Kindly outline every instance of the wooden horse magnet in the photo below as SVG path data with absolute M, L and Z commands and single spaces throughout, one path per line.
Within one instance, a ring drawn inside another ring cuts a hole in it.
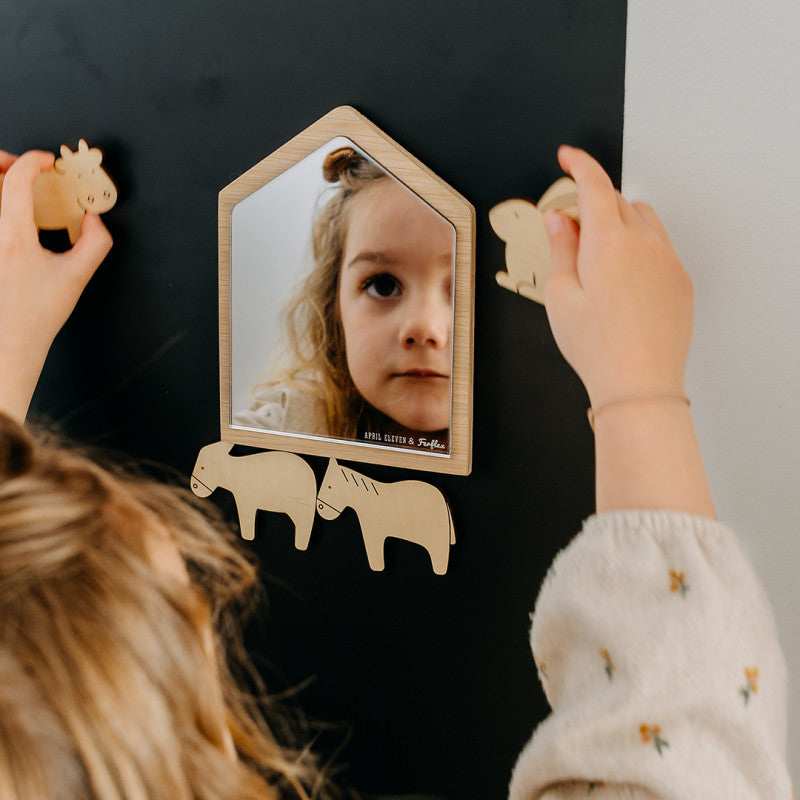
M 192 474 L 191 489 L 198 497 L 208 497 L 219 487 L 229 490 L 234 496 L 239 517 L 241 536 L 248 540 L 254 539 L 257 510 L 285 513 L 295 525 L 295 547 L 302 551 L 308 548 L 314 520 L 317 489 L 315 476 L 311 467 L 303 458 L 290 452 L 272 451 L 237 457 L 230 455 L 232 443 L 220 441 L 201 448 Z
M 493 207 L 489 213 L 489 220 L 495 232 L 506 244 L 505 254 L 507 271 L 498 271 L 495 277 L 499 285 L 539 303 L 544 303 L 544 285 L 549 274 L 551 263 L 550 244 L 544 225 L 544 215 L 551 211 L 560 211 L 579 223 L 577 203 L 577 188 L 573 180 L 565 177 L 557 181 L 546 191 L 537 204 L 518 198 L 509 199 Z
M 387 538 L 396 538 L 418 544 L 428 551 L 435 575 L 446 574 L 449 560 L 450 546 L 455 543 L 455 534 L 449 506 L 442 492 L 431 484 L 415 480 L 405 480 L 392 483 L 380 483 L 354 470 L 339 465 L 335 459 L 331 458 L 317 497 L 317 511 L 322 518 L 329 520 L 338 517 L 345 508 L 352 507 L 356 512 L 361 528 L 369 565 L 374 572 L 384 570 L 384 545 Z
M 231 456 L 231 443 L 221 441 L 202 447 L 192 472 L 191 489 L 197 496 L 206 498 L 218 487 L 228 489 L 235 497 L 243 539 L 253 540 L 257 510 L 286 513 L 295 525 L 295 548 L 305 551 L 309 545 L 315 514 L 327 520 L 337 518 L 346 507 L 353 507 L 359 520 L 370 568 L 376 571 L 384 570 L 384 543 L 387 538 L 393 537 L 421 545 L 429 554 L 434 573 L 442 576 L 447 570 L 451 545 L 456 542 L 450 508 L 442 492 L 432 485 L 416 480 L 380 483 L 331 459 L 321 486 L 318 491 L 313 469 L 302 457 L 289 452 L 271 451 L 242 456 Z
M 103 213 L 113 208 L 117 198 L 117 189 L 101 165 L 102 153 L 98 148 L 90 148 L 85 139 L 80 139 L 77 150 L 73 152 L 66 145 L 62 145 L 60 158 L 56 159 L 52 168 L 41 173 L 34 182 L 34 222 L 39 230 L 67 230 L 71 244 L 75 243 L 79 237 L 81 220 L 86 212 Z M 0 175 L 0 196 L 4 176 Z

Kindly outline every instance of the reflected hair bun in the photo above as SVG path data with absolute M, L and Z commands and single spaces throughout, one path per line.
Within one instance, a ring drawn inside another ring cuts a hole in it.
M 353 148 L 345 146 L 337 149 L 328 154 L 325 159 L 323 165 L 323 174 L 324 178 L 327 182 L 334 183 L 340 180 L 345 173 L 351 173 L 358 169 L 365 161 L 364 157 Z

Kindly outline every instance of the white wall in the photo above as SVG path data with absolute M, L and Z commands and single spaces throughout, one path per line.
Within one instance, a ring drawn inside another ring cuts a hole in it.
M 797 0 L 745 1 L 629 0 L 623 159 L 623 192 L 631 199 L 648 199 L 660 214 L 694 281 L 696 294 L 695 335 L 687 384 L 720 518 L 734 526 L 765 584 L 774 609 L 790 674 L 789 735 L 787 751 L 794 784 L 800 786 L 800 403 L 800 47 L 800 4 Z

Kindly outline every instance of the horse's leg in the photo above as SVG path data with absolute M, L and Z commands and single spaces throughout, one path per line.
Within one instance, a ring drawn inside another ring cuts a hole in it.
M 433 525 L 432 532 L 432 538 L 428 546 L 434 573 L 438 575 L 442 575 L 446 573 L 448 565 L 450 552 L 450 547 L 452 535 L 452 523 L 450 518 L 449 509 L 445 508 L 445 513 L 438 515 L 439 519 L 438 523 Z
M 434 573 L 438 575 L 443 575 L 446 573 L 449 559 L 449 542 L 443 547 L 440 545 L 432 547 L 429 551 L 430 556 Z
M 362 522 L 362 534 L 370 568 L 374 571 L 383 571 L 385 566 L 384 551 L 384 547 L 385 539 L 379 529 L 370 527 L 364 528 Z
M 295 547 L 299 550 L 306 550 L 309 545 L 313 525 L 316 514 L 316 509 L 314 504 L 297 506 L 289 515 L 293 522 L 295 527 Z
M 237 500 L 237 507 L 239 518 L 241 537 L 246 540 L 253 540 L 255 531 L 255 522 L 257 510 L 257 506 L 250 503 L 245 503 Z

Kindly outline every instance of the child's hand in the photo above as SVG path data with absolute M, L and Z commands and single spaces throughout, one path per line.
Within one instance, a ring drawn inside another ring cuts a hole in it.
M 580 229 L 568 218 L 553 212 L 544 220 L 551 240 L 552 269 L 545 291 L 547 313 L 559 348 L 584 382 L 594 408 L 619 397 L 647 392 L 682 393 L 692 325 L 692 285 L 652 208 L 644 204 L 630 204 L 617 193 L 603 168 L 583 151 L 563 146 L 559 151 L 559 164 L 577 181 Z
M 47 353 L 55 336 L 71 313 L 83 289 L 110 249 L 113 240 L 97 215 L 86 214 L 81 225 L 81 236 L 73 248 L 62 254 L 53 253 L 40 245 L 34 220 L 33 185 L 38 173 L 53 166 L 54 155 L 33 150 L 18 158 L 0 150 L 0 173 L 4 173 L 0 213 L 0 409 L 20 419 L 24 417 Z
M 599 164 L 582 151 L 564 147 L 558 151 L 561 165 L 577 182 L 580 231 L 570 219 L 553 213 L 544 219 L 551 241 L 553 265 L 545 290 L 546 307 L 555 338 L 565 357 L 583 380 L 595 409 L 620 398 L 641 398 L 608 406 L 595 420 L 596 502 L 598 511 L 635 508 L 669 509 L 714 516 L 714 508 L 688 405 L 674 401 L 682 393 L 692 325 L 692 286 L 659 220 L 648 205 L 627 203 L 617 192 Z

